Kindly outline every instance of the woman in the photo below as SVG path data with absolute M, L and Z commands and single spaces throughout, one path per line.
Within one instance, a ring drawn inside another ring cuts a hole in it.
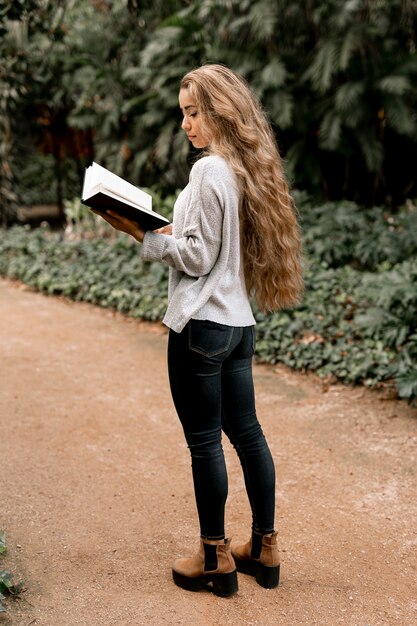
M 173 224 L 157 231 L 144 233 L 137 225 L 110 212 L 104 217 L 114 227 L 129 234 L 142 243 L 141 256 L 147 260 L 167 263 L 170 267 L 169 300 L 164 322 L 169 328 L 168 363 L 171 392 L 191 455 L 195 496 L 200 525 L 200 548 L 194 557 L 176 560 L 173 569 L 174 582 L 182 588 L 195 591 L 211 583 L 214 594 L 227 597 L 238 591 L 236 570 L 254 575 L 261 586 L 271 588 L 278 586 L 280 564 L 274 523 L 275 501 L 275 471 L 272 457 L 256 415 L 252 374 L 252 360 L 255 343 L 254 321 L 248 294 L 254 294 L 261 310 L 275 310 L 296 304 L 302 291 L 300 233 L 273 134 L 260 105 L 242 78 L 225 66 L 209 64 L 187 73 L 181 81 L 179 102 L 183 117 L 182 127 L 194 147 L 204 150 L 203 155 L 192 167 L 189 182 L 175 202 Z M 222 431 L 226 433 L 239 455 L 252 514 L 252 533 L 248 543 L 231 549 L 230 540 L 225 538 L 224 513 L 228 487 L 226 469 L 221 441 Z

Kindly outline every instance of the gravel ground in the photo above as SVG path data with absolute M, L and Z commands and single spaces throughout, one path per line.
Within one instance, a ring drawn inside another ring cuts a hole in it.
M 0 280 L 0 454 L 2 473 L 0 497 L 0 527 L 7 532 L 7 552 L 0 565 L 12 571 L 16 582 L 23 579 L 26 589 L 19 601 L 7 601 L 8 612 L 0 614 L 0 626 L 137 626 L 142 625 L 277 626 L 417 626 L 416 548 L 417 544 L 417 411 L 378 393 L 339 385 L 325 388 L 318 379 L 279 367 L 255 366 L 258 412 L 275 458 L 277 471 L 277 527 L 282 560 L 282 583 L 277 590 L 262 590 L 251 577 L 239 575 L 239 594 L 224 600 L 208 592 L 192 593 L 176 588 L 171 579 L 171 562 L 178 556 L 192 553 L 198 545 L 198 529 L 192 489 L 189 455 L 169 395 L 165 359 L 167 336 L 162 326 L 141 323 L 104 310 L 38 294 L 21 285 Z M 230 477 L 226 528 L 233 541 L 247 540 L 251 520 L 239 464 L 228 442 L 224 443 Z

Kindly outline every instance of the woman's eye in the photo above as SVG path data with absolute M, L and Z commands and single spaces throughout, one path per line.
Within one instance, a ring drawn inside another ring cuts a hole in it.
M 196 117 L 197 116 L 197 112 L 193 112 L 195 113 L 190 113 L 190 117 Z

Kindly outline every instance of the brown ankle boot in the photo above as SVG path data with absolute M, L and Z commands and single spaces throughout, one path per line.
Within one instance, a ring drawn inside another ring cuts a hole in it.
M 236 547 L 232 549 L 232 555 L 236 564 L 237 571 L 255 576 L 256 580 L 260 586 L 269 589 L 277 587 L 279 583 L 280 569 L 280 560 L 277 543 L 277 532 L 264 535 L 253 530 L 252 536 L 248 543 Z
M 194 557 L 177 559 L 174 563 L 173 570 L 173 577 L 175 584 L 184 589 L 191 591 L 198 591 L 204 588 L 208 588 L 210 582 L 212 585 L 211 590 L 218 596 L 229 597 L 238 591 L 238 586 L 236 569 L 234 561 L 231 554 L 230 544 L 230 540 L 226 539 L 220 540 L 211 540 L 201 539 L 198 553 Z

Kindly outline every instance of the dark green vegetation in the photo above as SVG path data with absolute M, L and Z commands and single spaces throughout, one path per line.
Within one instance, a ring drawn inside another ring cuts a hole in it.
M 15 598 L 18 598 L 23 589 L 23 582 L 16 585 L 13 582 L 13 577 L 11 573 L 7 570 L 0 570 L 0 612 L 5 612 L 6 609 L 3 603 L 7 594 Z M 6 549 L 6 537 L 4 531 L 0 530 L 0 556 L 5 553 Z
M 303 0 L 145 0 L 79 0 L 56 2 L 48 0 L 3 0 L 0 4 L 0 208 L 4 219 L 17 203 L 43 203 L 56 197 L 59 205 L 79 194 L 84 166 L 92 157 L 135 183 L 147 186 L 158 184 L 166 191 L 181 187 L 188 177 L 187 142 L 179 127 L 177 96 L 179 79 L 188 69 L 205 62 L 222 62 L 242 73 L 259 95 L 273 123 L 293 186 L 330 201 L 347 198 L 368 206 L 383 203 L 395 208 L 417 193 L 414 168 L 417 158 L 417 63 L 416 44 L 417 10 L 415 0 L 328 0 L 310 3 Z
M 354 204 L 344 202 L 313 206 L 306 197 L 299 196 L 298 201 L 305 230 L 306 272 L 306 291 L 302 302 L 296 309 L 267 315 L 257 312 L 257 356 L 262 361 L 272 363 L 281 362 L 296 369 L 316 371 L 322 376 L 350 383 L 359 383 L 374 386 L 386 381 L 394 381 L 399 395 L 413 402 L 417 397 L 417 238 L 413 235 L 417 230 L 417 208 L 410 203 L 399 211 L 395 219 L 380 208 L 361 210 Z M 19 279 L 48 294 L 58 294 L 112 308 L 138 318 L 150 320 L 161 319 L 166 308 L 167 288 L 167 268 L 159 264 L 144 263 L 140 260 L 138 244 L 125 236 L 113 237 L 80 238 L 83 220 L 79 218 L 75 228 L 79 238 L 70 240 L 47 229 L 12 228 L 2 238 L 0 245 L 0 274 Z M 168 215 L 168 201 L 164 206 L 160 202 L 156 209 Z M 91 233 L 92 227 L 88 222 L 87 233 Z

